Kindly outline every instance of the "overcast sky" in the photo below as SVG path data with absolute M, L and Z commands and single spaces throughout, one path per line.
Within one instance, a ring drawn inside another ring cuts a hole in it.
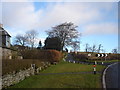
M 98 45 L 97 46 L 101 43 L 106 52 L 112 52 L 110 51 L 114 48 L 118 48 L 118 3 L 116 2 L 28 2 L 28 0 L 23 0 L 23 2 L 9 2 L 6 0 L 8 2 L 2 2 L 2 12 L 0 8 L 0 10 L 2 13 L 0 16 L 0 20 L 4 27 L 11 35 L 13 40 L 16 35 L 19 34 L 24 34 L 26 31 L 34 29 L 38 31 L 39 35 L 38 41 L 40 38 L 44 43 L 44 40 L 47 36 L 45 31 L 51 29 L 51 27 L 65 22 L 72 22 L 76 25 L 79 27 L 77 28 L 80 33 L 82 33 L 82 37 L 80 38 L 81 42 L 81 51 L 84 51 L 85 45 L 87 43 L 88 43 L 92 46 L 94 44 Z

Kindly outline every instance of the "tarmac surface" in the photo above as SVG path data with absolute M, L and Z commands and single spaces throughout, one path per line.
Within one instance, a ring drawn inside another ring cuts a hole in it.
M 119 88 L 120 90 L 120 75 L 119 77 L 120 73 L 120 62 L 112 66 L 107 69 L 106 76 L 105 75 L 106 79 L 105 77 L 106 84 L 106 88 Z
M 115 88 L 120 90 L 120 62 L 108 68 L 106 72 L 105 79 L 106 83 L 106 87 L 107 89 L 110 88 L 116 89 Z M 67 59 L 66 57 L 66 61 L 70 62 L 74 62 L 75 61 L 75 63 L 88 64 L 90 64 L 94 65 L 94 63 L 92 62 L 78 61 L 76 61 L 71 54 L 68 54 Z M 107 66 L 113 63 L 114 62 L 109 62 L 111 63 L 104 63 L 103 65 L 106 66 Z M 98 65 L 102 65 L 100 62 L 99 63 L 97 62 Z

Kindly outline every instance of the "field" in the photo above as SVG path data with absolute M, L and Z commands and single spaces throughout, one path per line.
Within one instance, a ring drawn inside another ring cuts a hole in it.
M 101 80 L 101 76 L 102 74 L 97 72 L 97 73 L 95 76 L 93 73 L 93 67 L 92 65 L 76 64 L 65 62 L 63 61 L 56 65 L 53 65 L 40 73 L 37 75 L 31 76 L 27 78 L 19 83 L 15 85 L 10 87 L 11 88 L 102 88 Z M 97 68 L 97 71 L 101 72 L 105 67 L 106 66 L 97 65 L 96 70 Z

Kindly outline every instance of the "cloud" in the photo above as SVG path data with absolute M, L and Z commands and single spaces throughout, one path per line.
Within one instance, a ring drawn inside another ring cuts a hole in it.
M 3 24 L 7 27 L 12 27 L 18 29 L 18 28 L 22 30 L 23 29 L 25 30 L 32 29 L 37 26 L 36 25 L 38 22 L 39 24 L 39 19 L 38 15 L 40 16 L 41 11 L 37 12 L 35 12 L 34 8 L 33 3 L 3 3 L 3 9 L 2 13 L 3 17 L 2 16 L 3 20 Z
M 118 25 L 114 23 L 101 23 L 99 24 L 92 24 L 85 26 L 83 33 L 83 35 L 97 35 L 110 34 L 117 34 L 118 32 Z
M 67 21 L 68 22 L 72 22 L 79 26 L 80 25 L 84 25 L 88 24 L 88 25 L 89 26 L 84 27 L 86 31 L 83 33 L 87 34 L 87 32 L 93 33 L 98 31 L 92 31 L 92 28 L 93 29 L 98 30 L 99 26 L 101 29 L 103 25 L 98 26 L 100 25 L 93 26 L 95 25 L 89 25 L 89 22 L 90 23 L 98 21 L 101 21 L 105 15 L 104 14 L 104 13 L 99 10 L 104 9 L 109 12 L 113 7 L 112 3 L 73 3 L 75 2 L 71 3 L 70 2 L 66 3 L 47 3 L 47 6 L 36 11 L 35 8 L 34 3 L 32 2 L 14 2 L 8 3 L 10 2 L 4 2 L 2 6 L 3 9 L 2 13 L 3 23 L 5 27 L 11 28 L 11 31 L 15 34 L 21 32 L 26 32 L 27 30 L 36 29 L 42 31 L 42 32 L 49 29 L 53 26 L 59 24 L 60 24 Z M 105 25 L 106 29 L 110 29 L 109 28 L 108 24 Z M 114 29 L 115 27 L 113 26 L 109 26 L 112 27 Z M 22 1 L 26 1 L 28 0 L 24 0 Z M 114 32 L 111 30 L 110 28 L 111 32 Z
M 119 0 L 29 0 L 30 3 L 31 2 L 119 2 Z M 29 1 L 27 0 L 0 0 L 3 2 L 24 2 Z
M 52 7 L 46 7 L 49 9 L 45 9 L 48 11 L 43 13 L 47 14 L 46 15 L 46 16 L 42 18 L 44 18 L 41 24 L 41 26 L 47 26 L 45 25 L 51 26 L 55 24 L 59 24 L 67 21 L 68 22 L 72 22 L 78 25 L 80 24 L 84 24 L 95 20 L 98 20 L 98 17 L 100 20 L 100 12 L 98 10 L 94 9 L 90 9 L 91 7 L 90 5 L 83 3 L 65 3 L 63 4 L 57 4 Z

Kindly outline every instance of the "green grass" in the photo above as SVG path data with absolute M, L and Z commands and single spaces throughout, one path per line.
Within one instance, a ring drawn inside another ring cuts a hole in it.
M 120 60 L 98 60 L 100 61 L 96 60 L 92 61 L 88 60 L 86 61 L 92 62 L 96 61 L 99 62 L 103 62 L 107 63 L 112 62 L 120 62 Z
M 93 65 L 77 64 L 76 64 L 65 62 L 61 62 L 57 65 L 53 65 L 46 70 L 45 70 L 42 72 L 40 73 L 58 73 L 71 72 L 77 72 L 88 71 L 92 71 L 93 69 Z M 97 70 L 98 71 L 99 71 L 105 66 L 99 65 L 98 64 L 96 68 Z
M 11 88 L 101 88 L 101 74 L 98 73 L 95 75 L 91 73 L 87 73 L 89 74 L 68 74 L 46 75 L 37 75 L 31 76 L 27 78 L 19 83 L 15 85 L 10 87 Z M 76 64 L 65 62 L 63 62 L 63 61 L 56 65 L 53 65 L 40 73 L 56 73 L 73 72 L 83 72 L 87 71 L 85 72 L 91 71 L 91 72 L 93 71 L 93 67 L 92 65 Z M 102 69 L 106 67 L 105 66 L 97 65 L 97 67 L 96 67 L 98 71 L 104 70 Z

